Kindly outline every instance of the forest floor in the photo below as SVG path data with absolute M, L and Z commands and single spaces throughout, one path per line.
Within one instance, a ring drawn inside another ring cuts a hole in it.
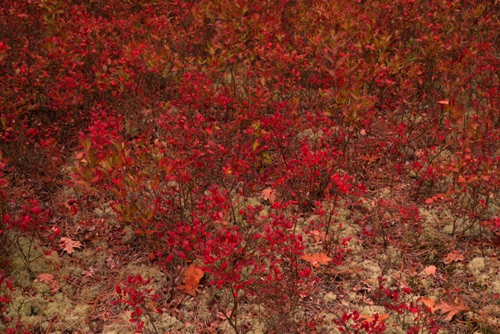
M 309 260 L 318 283 L 311 286 L 311 293 L 301 298 L 286 317 L 298 324 L 313 318 L 316 326 L 312 333 L 340 333 L 337 323 L 345 312 L 359 311 L 360 320 L 386 325 L 385 333 L 408 333 L 410 328 L 419 328 L 418 334 L 430 332 L 430 318 L 440 333 L 498 333 L 500 329 L 500 261 L 498 251 L 499 237 L 483 238 L 485 231 L 477 226 L 466 226 L 468 220 L 455 218 L 452 212 L 428 204 L 418 208 L 423 228 L 419 234 L 405 235 L 407 227 L 399 221 L 390 221 L 383 227 L 362 220 L 372 208 L 386 198 L 396 202 L 411 201 L 402 181 L 395 186 L 369 190 L 356 206 L 339 200 L 329 234 L 317 231 L 308 237 L 308 252 L 318 254 L 324 243 L 345 243 L 341 264 Z M 49 251 L 55 244 L 40 244 L 40 239 L 12 236 L 10 264 L 16 284 L 9 313 L 14 318 L 20 316 L 24 325 L 37 329 L 36 333 L 133 333 L 138 323 L 130 322 L 132 309 L 117 303 L 116 287 L 133 275 L 152 280 L 144 287 L 159 295 L 159 299 L 144 299 L 142 319 L 145 323 L 142 331 L 148 333 L 234 333 L 227 319 L 231 304 L 226 292 L 208 284 L 207 274 L 197 282 L 196 292 L 191 295 L 182 291 L 184 267 L 179 267 L 177 273 L 165 272 L 148 257 L 147 246 L 136 237 L 131 229 L 121 228 L 112 210 L 105 203 L 93 212 L 79 212 L 77 216 L 53 218 L 64 228 L 65 241 L 60 243 L 60 251 Z M 246 333 L 280 333 L 278 320 L 273 324 L 265 315 L 267 311 L 257 304 L 248 303 L 241 306 L 239 322 Z M 263 205 L 263 211 L 269 210 L 271 203 L 263 192 L 252 197 L 236 199 L 242 205 Z M 304 212 L 298 225 L 299 231 L 315 219 L 315 214 Z M 63 187 L 57 195 L 66 199 L 73 189 Z M 383 167 L 374 165 L 371 170 L 383 173 Z M 376 237 L 367 237 L 366 231 L 376 232 Z M 418 305 L 423 306 L 424 311 L 410 310 Z M 411 238 L 398 245 L 394 240 Z M 499 210 L 498 206 L 490 203 L 490 210 Z M 391 287 L 392 293 L 384 293 L 384 287 Z M 463 232 L 453 235 L 454 230 Z

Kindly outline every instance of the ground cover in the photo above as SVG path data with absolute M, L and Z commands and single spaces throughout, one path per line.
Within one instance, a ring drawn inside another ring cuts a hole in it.
M 9 333 L 494 333 L 500 332 L 500 288 L 498 248 L 500 243 L 499 160 L 499 4 L 495 1 L 196 1 L 4 1 L 0 11 L 0 73 L 1 79 L 0 150 L 0 330 Z

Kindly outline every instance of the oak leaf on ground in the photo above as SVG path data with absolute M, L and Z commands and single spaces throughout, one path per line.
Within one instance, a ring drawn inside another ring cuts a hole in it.
M 316 267 L 320 267 L 320 265 L 328 265 L 330 261 L 334 260 L 333 259 L 327 256 L 326 253 L 317 253 L 313 254 L 305 254 L 301 256 L 301 260 L 302 259 L 308 262 L 313 266 Z
M 75 250 L 75 248 L 80 248 L 83 246 L 82 245 L 79 241 L 75 241 L 71 239 L 66 237 L 62 237 L 60 240 L 60 246 L 63 251 L 69 254 L 72 254 Z
M 435 309 L 439 309 L 443 315 L 447 314 L 445 318 L 446 321 L 451 321 L 454 316 L 460 313 L 465 312 L 470 310 L 470 307 L 467 305 L 462 301 L 460 301 L 458 305 L 454 302 L 446 303 L 447 302 L 442 302 L 437 305 L 436 305 Z
M 196 292 L 199 285 L 200 281 L 204 275 L 204 272 L 200 268 L 193 264 L 191 264 L 183 273 L 184 278 L 183 279 L 183 284 L 177 286 L 178 289 L 192 296 L 196 296 Z

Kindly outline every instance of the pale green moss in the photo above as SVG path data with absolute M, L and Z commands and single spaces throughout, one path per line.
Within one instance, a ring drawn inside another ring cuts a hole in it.
M 262 334 L 266 333 L 267 326 L 264 320 L 265 320 L 266 311 L 264 307 L 260 305 L 247 304 L 242 307 L 242 315 L 240 320 L 240 324 L 244 324 L 250 328 L 246 333 L 257 334 Z
M 323 301 L 327 304 L 332 304 L 336 302 L 337 300 L 337 295 L 331 292 L 327 292 L 323 297 Z
M 106 242 L 102 241 L 94 244 L 92 248 L 87 248 L 80 251 L 76 251 L 72 256 L 78 259 L 85 264 L 85 268 L 93 267 L 99 270 L 105 270 L 108 268 L 107 263 L 107 259 L 110 255 L 108 251 L 108 246 Z M 80 273 L 77 275 L 81 275 L 82 268 L 80 268 Z
M 496 279 L 491 282 L 490 288 L 493 293 L 495 293 L 500 294 L 500 277 L 497 276 Z
M 500 200 L 496 194 L 492 193 L 488 195 L 488 208 L 487 208 L 485 213 L 488 219 L 494 217 L 498 217 L 500 210 Z
M 401 252 L 393 246 L 390 246 L 386 248 L 384 252 L 380 253 L 379 258 L 379 262 L 384 264 L 386 266 L 391 267 L 397 266 L 401 262 L 402 258 Z
M 112 209 L 111 204 L 113 202 L 109 202 L 104 204 L 100 207 L 98 207 L 94 209 L 94 213 L 96 218 L 105 218 L 107 219 L 116 217 L 116 214 L 114 210 Z M 112 221 L 116 219 L 111 219 Z
M 31 317 L 37 317 L 42 315 L 42 313 L 47 306 L 49 302 L 44 297 L 35 295 L 36 296 L 24 296 L 19 293 L 15 293 L 12 297 L 13 301 L 10 307 L 11 312 L 9 312 L 9 316 L 17 317 L 17 315 L 21 316 L 24 323 L 33 323 L 30 320 Z
M 33 282 L 32 287 L 33 290 L 36 291 L 37 294 L 44 296 L 50 296 L 51 292 L 50 286 L 48 284 L 41 282 Z
M 386 309 L 384 307 L 376 305 L 365 305 L 358 308 L 359 313 L 365 316 L 372 316 L 376 314 L 380 314 L 379 315 L 387 313 Z
M 60 268 L 62 265 L 62 259 L 57 252 L 52 251 L 49 255 L 46 255 L 44 259 L 45 259 L 46 263 L 47 263 L 54 267 Z
M 120 316 L 120 320 L 116 320 L 111 323 L 104 326 L 102 332 L 106 334 L 115 334 L 130 333 L 134 333 L 136 328 L 133 323 L 129 322 L 131 313 L 133 311 L 125 311 L 127 312 L 123 312 Z
M 452 238 L 450 234 L 450 231 L 445 228 L 444 229 L 447 233 L 443 232 L 443 226 L 449 225 L 453 220 L 453 218 L 445 209 L 438 213 L 436 210 L 428 210 L 423 208 L 419 208 L 419 213 L 423 220 L 422 227 L 423 227 L 421 239 L 426 241 L 426 243 L 432 246 L 432 251 L 428 256 L 428 260 L 431 262 L 441 260 L 440 250 L 444 252 L 448 244 L 452 242 Z
M 434 280 L 432 279 L 426 278 L 422 278 L 420 281 L 420 283 L 425 290 L 428 290 L 435 286 Z
M 336 319 L 337 321 L 338 317 L 330 313 L 319 313 L 321 314 L 317 317 L 319 318 L 323 318 L 322 323 L 318 328 L 320 333 L 322 333 L 341 334 L 342 332 L 338 330 L 338 325 L 334 324 Z
M 128 225 L 124 227 L 123 233 L 122 242 L 126 244 L 131 243 L 135 241 L 136 237 L 134 230 L 129 226 Z
M 241 207 L 245 207 L 249 206 L 254 207 L 262 206 L 261 200 L 259 198 L 253 197 L 248 197 L 243 200 L 241 204 L 242 204 Z
M 25 296 L 18 294 L 15 298 L 10 308 L 11 311 L 9 315 L 14 317 L 21 316 L 23 324 L 35 329 L 39 328 L 43 330 L 47 330 L 51 327 L 51 333 L 57 333 L 61 331 L 69 331 L 82 330 L 86 332 L 90 330 L 85 324 L 85 319 L 90 307 L 87 305 L 72 305 L 74 303 L 61 294 L 56 294 L 49 299 L 41 296 Z M 60 320 L 57 322 L 51 321 L 56 317 Z
M 370 284 L 370 286 L 374 287 L 378 287 L 379 283 L 378 278 L 382 275 L 382 271 L 380 267 L 376 262 L 369 260 L 365 260 L 359 264 L 359 267 L 363 269 L 364 271 L 364 275 L 366 278 L 366 282 Z
M 257 322 L 255 321 L 250 324 L 251 327 L 252 328 L 245 333 L 252 334 L 262 334 L 267 333 L 267 330 L 265 324 L 262 323 L 257 321 Z
M 471 260 L 467 266 L 467 267 L 474 277 L 477 283 L 481 285 L 481 286 L 485 286 L 491 284 L 491 273 L 488 273 L 487 266 L 487 264 L 486 264 L 488 260 L 482 257 L 477 257 L 472 260 Z
M 234 334 L 235 332 L 235 331 L 228 321 L 225 321 L 221 323 L 218 328 L 218 332 L 222 334 Z
M 98 285 L 92 285 L 88 285 L 83 287 L 80 292 L 80 297 L 83 301 L 88 302 L 93 302 L 102 292 L 102 287 Z
M 120 274 L 123 279 L 125 279 L 129 276 L 134 276 L 141 275 L 142 278 L 145 279 L 151 278 L 152 280 L 148 286 L 148 288 L 158 289 L 167 284 L 167 278 L 165 274 L 157 267 L 142 265 L 133 264 L 129 264 L 124 268 L 122 269 Z
M 469 270 L 473 273 L 476 272 L 480 272 L 485 270 L 486 265 L 485 261 L 486 259 L 482 257 L 477 257 L 473 259 L 472 259 L 467 266 Z
M 72 265 L 65 265 L 65 266 L 61 268 L 61 275 L 67 277 L 80 277 L 82 272 L 82 268 L 78 266 Z
M 90 306 L 85 304 L 73 305 L 71 301 L 64 297 L 56 298 L 56 300 L 52 303 L 50 303 L 44 313 L 44 314 L 48 320 L 56 316 L 59 316 L 61 320 L 58 327 L 62 330 L 69 331 L 67 330 L 73 331 L 77 330 L 86 332 L 90 330 L 85 324 L 85 320 L 87 315 L 90 311 Z
M 182 310 L 191 310 L 185 314 L 184 318 L 190 321 L 194 321 L 197 319 L 202 322 L 207 323 L 211 322 L 214 318 L 214 310 L 208 306 L 213 300 L 213 295 L 203 291 L 195 298 L 188 298 L 183 301 L 182 306 Z
M 156 315 L 155 324 L 156 329 L 163 333 L 172 332 L 195 333 L 193 325 L 187 325 L 183 323 L 176 318 L 168 314 L 165 313 L 161 315 Z M 147 323 L 151 329 L 152 327 Z
M 26 238 L 22 237 L 18 239 L 17 247 L 12 249 L 11 258 L 12 272 L 9 274 L 14 277 L 15 285 L 22 289 L 31 287 L 36 276 L 42 273 L 50 273 L 54 270 L 51 261 L 46 261 L 45 257 L 42 253 L 42 247 L 36 243 L 29 240 Z

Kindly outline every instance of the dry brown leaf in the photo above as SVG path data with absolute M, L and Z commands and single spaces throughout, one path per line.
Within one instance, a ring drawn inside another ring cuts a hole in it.
M 54 280 L 54 276 L 51 274 L 45 273 L 41 273 L 43 274 L 39 274 L 35 280 L 35 282 L 48 283 L 52 282 Z
M 276 191 L 271 188 L 265 188 L 261 193 L 262 198 L 267 201 L 268 199 L 272 205 L 274 203 L 276 202 Z
M 203 270 L 192 264 L 184 271 L 183 276 L 184 276 L 183 281 L 184 284 L 177 286 L 178 289 L 192 296 L 196 296 L 196 292 L 200 281 L 204 274 Z
M 435 275 L 436 271 L 436 267 L 433 265 L 432 265 L 425 267 L 423 271 L 427 276 L 434 275 Z
M 75 241 L 69 238 L 63 237 L 60 240 L 60 246 L 62 250 L 69 254 L 71 254 L 74 252 L 75 248 L 81 248 L 82 246 L 80 242 L 79 241 Z
M 328 265 L 329 262 L 333 260 L 333 259 L 327 256 L 326 253 L 318 253 L 314 254 L 305 254 L 300 258 L 308 262 L 313 266 L 316 267 L 320 267 L 320 265 Z
M 452 252 L 448 253 L 444 259 L 444 262 L 445 264 L 449 264 L 453 262 L 456 262 L 465 260 L 465 258 L 459 251 L 455 250 Z
M 33 281 L 42 283 L 47 284 L 50 288 L 51 295 L 54 295 L 60 288 L 60 286 L 57 280 L 55 280 L 53 274 L 43 273 L 39 275 L 38 275 L 36 279 Z
M 451 321 L 454 316 L 462 312 L 470 311 L 470 307 L 466 305 L 463 301 L 460 301 L 459 305 L 453 302 L 450 303 L 442 302 L 435 307 L 435 309 L 439 309 L 443 315 L 447 313 L 446 317 L 445 318 L 446 321 Z

